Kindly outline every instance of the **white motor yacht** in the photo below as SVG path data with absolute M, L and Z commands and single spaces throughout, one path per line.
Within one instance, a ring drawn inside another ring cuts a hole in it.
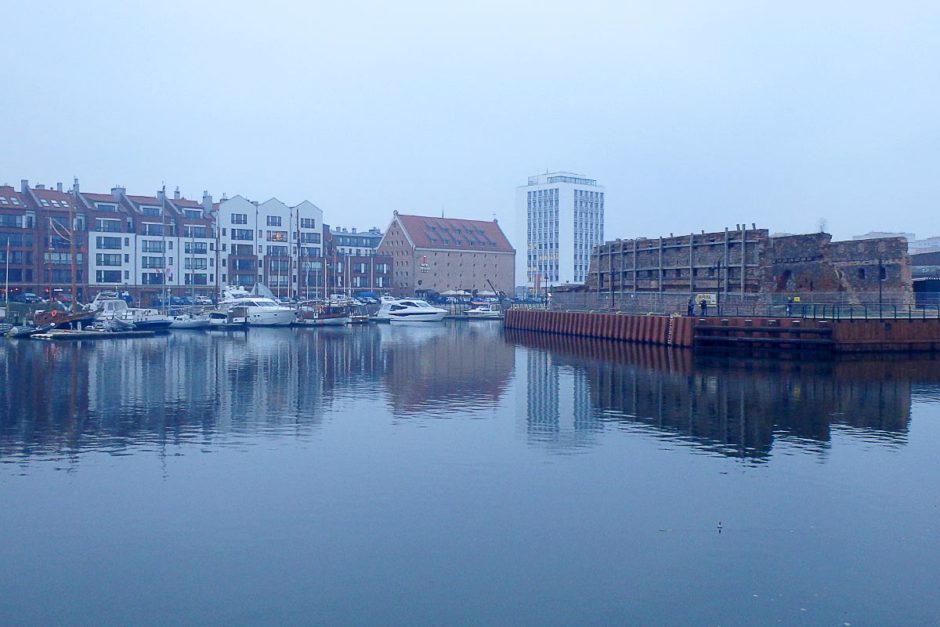
M 247 312 L 248 324 L 252 326 L 287 326 L 293 323 L 296 317 L 295 311 L 291 308 L 280 304 L 271 298 L 252 295 L 242 288 L 238 287 L 230 287 L 223 291 L 223 297 L 219 304 L 219 309 L 224 313 L 233 307 L 244 307 Z
M 501 319 L 503 315 L 499 308 L 489 303 L 483 303 L 469 309 L 465 313 L 465 314 L 469 320 L 488 320 Z
M 395 302 L 389 303 L 386 316 L 389 322 L 438 322 L 444 319 L 447 312 L 446 310 L 432 306 L 423 300 L 417 299 L 400 299 Z M 385 302 L 383 302 L 383 309 L 385 306 Z

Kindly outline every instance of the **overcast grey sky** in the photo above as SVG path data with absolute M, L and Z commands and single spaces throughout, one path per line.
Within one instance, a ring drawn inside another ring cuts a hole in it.
M 261 2 L 168 0 L 160 2 L 6 2 L 0 48 L 5 88 L 1 121 L 0 182 L 66 182 L 78 175 L 86 191 L 105 191 L 121 183 L 132 193 L 153 193 L 163 182 L 193 198 L 209 192 L 317 203 L 333 226 L 386 227 L 393 211 L 483 219 L 498 216 L 512 238 L 514 189 L 537 171 L 568 169 L 596 178 L 607 187 L 607 237 L 654 236 L 754 222 L 773 231 L 812 232 L 823 218 L 837 238 L 872 230 L 909 230 L 921 237 L 940 234 L 937 216 L 940 168 L 940 2 L 737 2 L 523 2 L 478 0 L 471 2 Z

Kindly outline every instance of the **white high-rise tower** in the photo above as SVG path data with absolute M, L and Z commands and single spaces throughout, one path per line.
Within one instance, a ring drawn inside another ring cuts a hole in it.
M 517 222 L 520 228 L 517 240 L 525 243 L 517 257 L 517 276 L 525 281 L 524 285 L 529 288 L 584 282 L 589 269 L 592 247 L 604 241 L 604 187 L 598 185 L 596 180 L 569 172 L 553 172 L 529 177 L 527 185 L 517 188 L 516 202 Z

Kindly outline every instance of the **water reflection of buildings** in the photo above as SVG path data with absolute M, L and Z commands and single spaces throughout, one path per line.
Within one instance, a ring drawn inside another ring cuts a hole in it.
M 223 334 L 177 333 L 145 340 L 71 343 L 9 342 L 0 346 L 0 457 L 74 451 L 85 448 L 116 450 L 132 445 L 220 440 L 246 432 L 274 430 L 305 434 L 320 424 L 324 412 L 335 399 L 362 385 L 380 361 L 378 336 L 367 329 L 350 329 L 345 333 L 258 329 L 248 334 Z
M 383 325 L 378 328 L 382 345 L 384 386 L 393 412 L 401 416 L 430 413 L 439 416 L 455 415 L 454 412 L 493 406 L 505 392 L 514 367 L 514 349 L 499 339 L 500 325 L 487 322 L 437 325 Z
M 834 428 L 889 445 L 906 441 L 914 384 L 924 382 L 928 394 L 936 394 L 939 377 L 934 367 L 925 370 L 923 361 L 898 360 L 884 361 L 821 361 L 743 360 L 723 356 L 703 357 L 684 351 L 606 341 L 507 331 L 507 341 L 528 347 L 526 359 L 526 428 L 531 440 L 563 447 L 591 445 L 598 430 L 614 427 L 634 430 L 731 456 L 758 459 L 767 456 L 776 442 L 819 450 L 827 448 Z
M 50 343 L 20 340 L 0 343 L 0 458 L 69 454 L 88 449 L 114 451 L 136 446 L 156 446 L 187 442 L 222 445 L 243 442 L 248 434 L 268 433 L 304 435 L 314 431 L 337 404 L 381 404 L 385 399 L 395 415 L 445 415 L 494 405 L 504 392 L 513 371 L 514 349 L 499 339 L 499 325 L 437 325 L 433 328 L 360 327 L 313 329 L 252 329 L 248 334 L 226 334 L 178 332 L 150 339 L 71 343 Z

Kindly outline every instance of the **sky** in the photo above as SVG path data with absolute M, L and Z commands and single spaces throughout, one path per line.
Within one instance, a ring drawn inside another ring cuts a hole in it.
M 84 191 L 104 191 L 121 184 L 132 194 L 153 194 L 163 185 L 198 200 L 203 192 L 318 204 L 331 226 L 386 228 L 393 212 L 498 220 L 517 249 L 515 190 L 535 173 L 567 169 L 595 179 L 606 188 L 607 239 L 719 230 L 742 222 L 790 234 L 826 229 L 839 239 L 873 230 L 913 232 L 920 238 L 940 234 L 937 216 L 940 174 L 940 2 L 795 1 L 609 2 L 416 1 L 266 2 L 167 0 L 156 2 L 41 1 L 6 0 L 0 49 L 5 87 L 0 118 L 0 183 L 69 183 L 77 175 Z

